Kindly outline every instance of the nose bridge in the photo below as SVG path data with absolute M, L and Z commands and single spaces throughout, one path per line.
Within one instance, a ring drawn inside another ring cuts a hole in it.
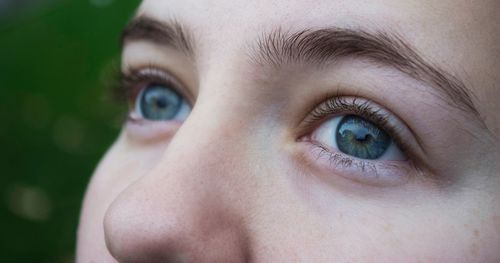
M 222 117 L 212 121 L 199 111 L 194 111 L 189 119 L 178 132 L 166 150 L 162 159 L 149 173 L 143 176 L 117 197 L 106 213 L 104 225 L 107 246 L 115 258 L 128 262 L 132 259 L 139 262 L 173 261 L 181 259 L 189 261 L 227 261 L 236 262 L 245 261 L 245 233 L 241 214 L 230 200 L 242 200 L 245 192 L 238 174 L 245 174 L 238 163 L 245 159 L 240 151 L 243 147 L 238 146 L 245 140 L 234 140 L 238 127 L 229 124 Z M 210 110 L 207 104 L 205 110 Z

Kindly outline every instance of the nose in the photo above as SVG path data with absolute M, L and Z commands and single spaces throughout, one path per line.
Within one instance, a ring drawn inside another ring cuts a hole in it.
M 170 144 L 160 162 L 148 173 L 132 184 L 116 198 L 105 214 L 104 227 L 106 244 L 111 255 L 121 262 L 249 262 L 247 238 L 240 210 L 234 204 L 243 198 L 243 191 L 238 190 L 240 179 L 236 178 L 228 165 L 234 158 L 229 156 L 228 151 L 220 151 L 224 146 L 220 144 L 215 145 L 215 137 L 220 138 L 220 134 L 195 127 L 183 127 Z M 238 193 L 236 199 L 234 193 Z

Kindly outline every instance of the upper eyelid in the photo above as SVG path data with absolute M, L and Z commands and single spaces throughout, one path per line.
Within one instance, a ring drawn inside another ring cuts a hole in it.
M 170 71 L 162 68 L 163 67 L 151 64 L 147 64 L 146 66 L 127 66 L 122 72 L 122 79 L 125 83 L 125 85 L 134 85 L 141 81 L 145 82 L 150 81 L 155 81 L 166 84 L 173 85 L 176 92 L 178 92 L 190 105 L 194 105 L 195 99 L 190 90 L 182 80 L 176 75 Z M 135 96 L 139 94 L 140 90 L 135 93 Z
M 340 102 L 346 98 L 351 98 L 355 101 L 362 101 L 364 105 L 372 108 L 376 108 L 378 111 L 373 113 L 381 113 L 391 114 L 388 116 L 393 116 L 393 118 L 402 124 L 408 129 L 411 134 L 415 139 L 420 147 L 425 154 L 424 144 L 421 138 L 404 119 L 400 117 L 392 111 L 388 109 L 376 100 L 368 98 L 359 94 L 350 94 L 342 92 L 338 89 L 337 92 L 333 94 L 330 93 L 318 98 L 314 101 L 313 105 L 309 107 L 306 114 L 300 121 L 299 129 L 302 130 L 304 129 L 300 126 L 306 125 L 310 117 L 310 113 L 314 112 L 326 102 L 330 101 L 336 98 L 341 98 Z M 377 122 L 378 120 L 371 119 L 371 121 Z M 312 129 L 309 127 L 309 131 Z

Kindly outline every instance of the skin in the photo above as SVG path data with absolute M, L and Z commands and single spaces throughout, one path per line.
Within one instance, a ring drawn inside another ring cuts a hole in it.
M 129 41 L 123 49 L 123 68 L 153 63 L 173 73 L 185 84 L 187 99 L 194 102 L 193 110 L 185 121 L 125 123 L 122 133 L 103 159 L 93 175 L 84 200 L 78 235 L 77 262 L 500 262 L 500 113 L 500 33 L 499 0 L 465 1 L 460 0 L 416 1 L 379 0 L 375 1 L 252 1 L 236 0 L 202 1 L 147 0 L 142 2 L 137 15 L 146 15 L 165 22 L 174 18 L 192 31 L 196 52 L 191 58 L 181 51 L 146 41 Z M 397 32 L 427 61 L 455 75 L 466 83 L 485 125 L 480 125 L 458 109 L 442 102 L 425 84 L 392 68 L 376 65 L 366 60 L 351 58 L 320 68 L 292 65 L 277 69 L 254 66 L 247 56 L 250 47 L 262 34 L 278 27 L 293 30 L 333 26 Z M 401 135 L 420 157 L 423 169 L 406 169 L 407 181 L 390 184 L 382 183 L 375 185 L 346 176 L 342 170 L 326 169 L 325 160 L 311 154 L 312 144 L 299 138 L 315 132 L 304 133 L 299 127 L 301 121 L 320 98 L 339 90 L 343 93 L 373 100 L 397 117 L 411 132 Z

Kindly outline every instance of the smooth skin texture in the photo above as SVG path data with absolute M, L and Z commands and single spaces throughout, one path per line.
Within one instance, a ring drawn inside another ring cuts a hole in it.
M 255 1 L 233 0 L 206 1 L 184 0 L 144 0 L 135 17 L 145 16 L 165 23 L 175 20 L 188 32 L 193 45 L 193 54 L 149 40 L 125 41 L 122 64 L 124 70 L 152 65 L 175 75 L 184 85 L 185 98 L 191 102 L 193 109 L 185 121 L 145 122 L 127 121 L 120 136 L 103 159 L 93 175 L 84 201 L 78 235 L 77 262 L 88 262 L 500 262 L 500 15 L 500 0 L 475 1 L 449 0 L 310 1 L 298 0 Z M 318 67 L 309 63 L 291 63 L 277 67 L 256 64 L 251 55 L 262 36 L 278 29 L 286 33 L 308 29 L 337 28 L 360 29 L 367 32 L 388 32 L 403 39 L 428 63 L 449 73 L 464 82 L 481 118 L 477 118 L 442 99 L 429 84 L 397 69 L 360 56 L 350 56 Z M 332 163 L 317 155 L 317 149 L 308 139 L 315 129 L 302 129 L 301 122 L 321 100 L 336 95 L 346 95 L 372 100 L 396 117 L 402 131 L 401 136 L 418 158 L 407 156 L 413 164 L 406 169 L 380 170 L 380 182 L 366 182 L 359 170 L 342 169 L 342 164 Z

